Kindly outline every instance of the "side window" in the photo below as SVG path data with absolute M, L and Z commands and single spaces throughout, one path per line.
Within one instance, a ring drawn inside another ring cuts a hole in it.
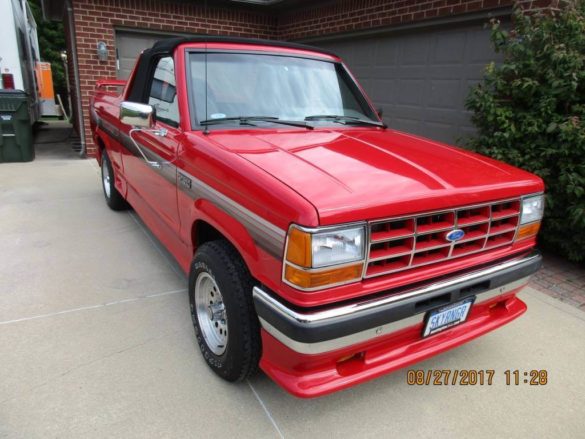
M 148 104 L 153 106 L 156 110 L 156 115 L 157 119 L 174 127 L 178 127 L 179 123 L 179 117 L 175 78 L 174 69 L 174 63 L 172 57 L 166 57 L 160 59 L 155 70 L 150 92 L 149 97 Z

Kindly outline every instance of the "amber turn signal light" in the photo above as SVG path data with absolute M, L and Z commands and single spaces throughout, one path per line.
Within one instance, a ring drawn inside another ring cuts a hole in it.
M 529 238 L 534 236 L 538 234 L 540 227 L 540 222 L 535 222 L 524 225 L 521 225 L 518 230 L 516 240 L 521 240 Z
M 311 242 L 311 235 L 308 233 L 293 227 L 290 231 L 288 238 L 288 243 L 286 257 L 286 261 L 290 262 L 298 266 L 307 268 L 311 266 L 312 261 Z
M 338 284 L 360 279 L 362 275 L 363 263 L 359 263 L 352 265 L 343 267 L 317 271 L 308 271 L 300 269 L 290 265 L 286 265 L 285 270 L 285 279 L 290 283 L 305 289 L 310 289 L 334 284 Z

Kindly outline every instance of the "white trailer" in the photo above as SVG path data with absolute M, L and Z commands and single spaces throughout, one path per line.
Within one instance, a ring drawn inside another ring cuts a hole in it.
M 39 94 L 39 88 L 35 68 L 40 59 L 36 22 L 26 0 L 0 0 L 0 26 L 2 33 L 0 40 L 0 70 L 3 79 L 0 88 L 7 88 L 12 87 L 19 90 L 24 90 L 29 95 L 29 110 L 32 123 L 38 121 L 41 115 L 41 104 Z

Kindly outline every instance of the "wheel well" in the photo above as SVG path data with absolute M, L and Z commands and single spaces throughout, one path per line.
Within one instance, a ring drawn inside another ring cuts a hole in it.
M 240 257 L 244 265 L 253 276 L 252 272 L 247 262 L 239 248 L 234 243 L 215 227 L 204 220 L 196 220 L 192 227 L 191 234 L 193 253 L 194 254 L 200 246 L 207 242 L 212 241 L 222 240 L 228 243 Z
M 208 223 L 202 220 L 197 220 L 194 224 L 192 228 L 192 243 L 195 250 L 200 246 L 206 242 L 221 239 L 228 240 L 221 232 Z
M 105 144 L 103 140 L 99 137 L 97 137 L 96 142 L 98 147 L 97 156 L 98 161 L 101 165 L 101 160 L 103 152 L 103 151 L 105 148 Z

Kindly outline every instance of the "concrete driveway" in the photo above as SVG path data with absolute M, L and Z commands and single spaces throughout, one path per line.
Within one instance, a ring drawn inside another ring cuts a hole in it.
M 188 310 L 185 276 L 132 212 L 120 213 L 109 211 L 103 200 L 97 165 L 94 160 L 80 160 L 66 150 L 45 146 L 34 163 L 0 164 L 0 438 L 81 438 L 286 437 L 489 437 L 572 438 L 585 436 L 585 313 L 528 288 L 521 294 L 529 307 L 528 313 L 512 324 L 460 348 L 417 365 L 414 369 L 494 369 L 493 386 L 408 386 L 405 370 L 321 399 L 301 400 L 288 395 L 262 374 L 242 384 L 226 384 L 209 371 L 197 350 Z M 547 386 L 505 385 L 505 370 L 548 370 Z

